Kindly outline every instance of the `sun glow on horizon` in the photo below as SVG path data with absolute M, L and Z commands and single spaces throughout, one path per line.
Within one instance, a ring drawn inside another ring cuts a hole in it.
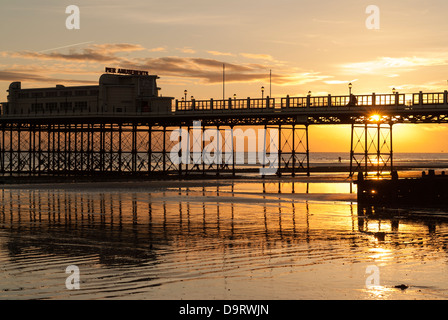
M 381 118 L 382 117 L 378 114 L 375 114 L 373 115 L 368 119 L 373 122 L 378 122 L 376 123 L 380 122 Z

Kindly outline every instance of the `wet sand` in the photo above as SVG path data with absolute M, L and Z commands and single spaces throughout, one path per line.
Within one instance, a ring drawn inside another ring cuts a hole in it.
M 413 211 L 397 210 L 385 214 L 359 215 L 355 192 L 345 174 L 314 177 L 279 178 L 209 179 L 203 180 L 34 184 L 5 186 L 1 192 L 0 221 L 0 299 L 149 299 L 153 300 L 214 299 L 446 299 L 448 295 L 447 265 L 448 229 L 448 212 Z M 64 271 L 71 264 L 80 268 L 80 290 L 68 290 L 65 284 L 68 275 Z M 366 285 L 372 265 L 379 269 L 379 282 L 372 286 Z

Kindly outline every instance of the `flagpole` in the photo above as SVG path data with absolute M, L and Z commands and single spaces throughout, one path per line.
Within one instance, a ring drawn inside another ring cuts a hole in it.
M 270 94 L 269 95 L 271 99 L 272 95 L 272 91 L 271 93 L 272 88 L 271 84 L 272 82 L 271 83 L 272 76 L 272 72 L 270 69 Z
M 223 100 L 225 100 L 225 64 L 223 64 Z

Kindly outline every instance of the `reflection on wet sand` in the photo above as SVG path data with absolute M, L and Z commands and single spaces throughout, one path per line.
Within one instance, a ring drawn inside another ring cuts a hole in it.
M 326 198 L 325 194 L 331 195 L 340 187 L 340 194 L 350 194 L 348 184 L 336 184 L 240 183 L 232 181 L 225 184 L 202 186 L 198 184 L 163 187 L 143 187 L 134 189 L 102 188 L 79 189 L 60 186 L 56 188 L 5 189 L 1 190 L 0 221 L 0 260 L 6 267 L 0 272 L 1 298 L 114 298 L 118 297 L 175 299 L 182 298 L 306 298 L 333 297 L 341 285 L 338 281 L 347 277 L 347 267 L 379 262 L 390 263 L 398 256 L 413 264 L 413 258 L 405 258 L 397 249 L 418 248 L 430 256 L 433 251 L 446 253 L 446 222 L 441 220 L 415 220 L 397 215 L 381 216 L 374 212 L 359 211 L 355 202 Z M 368 297 L 369 291 L 364 290 L 364 274 L 362 267 L 344 283 L 349 298 Z M 65 275 L 63 271 L 69 264 L 78 264 L 82 271 L 82 291 L 69 291 L 64 287 Z M 325 289 L 336 285 L 334 293 Z M 320 195 L 320 200 L 313 196 Z

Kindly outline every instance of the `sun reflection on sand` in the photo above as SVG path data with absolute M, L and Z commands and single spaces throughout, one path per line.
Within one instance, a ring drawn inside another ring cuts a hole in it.
M 375 300 L 383 300 L 389 299 L 391 295 L 397 291 L 395 288 L 388 287 L 380 285 L 376 285 L 378 286 L 371 286 L 365 290 L 366 293 L 370 299 Z
M 0 243 L 0 258 L 9 272 L 0 272 L 0 283 L 10 290 L 0 292 L 1 297 L 25 296 L 34 298 L 59 297 L 105 297 L 127 297 L 130 292 L 137 299 L 179 298 L 284 299 L 338 299 L 342 296 L 351 299 L 389 299 L 405 297 L 417 298 L 423 295 L 417 290 L 401 290 L 393 287 L 402 283 L 436 288 L 428 296 L 443 292 L 448 285 L 443 278 L 447 268 L 444 255 L 448 231 L 448 223 L 432 226 L 410 219 L 395 220 L 381 217 L 378 212 L 357 212 L 357 202 L 331 199 L 333 192 L 349 192 L 349 183 L 315 183 L 280 181 L 267 183 L 263 194 L 263 184 L 252 181 L 217 181 L 215 185 L 190 182 L 155 183 L 149 187 L 112 189 L 98 188 L 44 187 L 4 189 L 0 194 Z M 90 285 L 80 292 L 61 291 L 54 274 L 70 264 L 79 264 L 84 281 Z M 365 268 L 368 264 L 377 266 L 381 273 L 379 285 L 366 287 Z M 42 271 L 30 275 L 20 271 L 24 262 Z M 47 285 L 46 290 L 39 290 L 43 282 Z M 16 291 L 19 282 L 24 290 Z M 117 290 L 117 281 L 123 290 Z
M 371 248 L 369 251 L 370 255 L 368 256 L 376 262 L 374 263 L 377 263 L 389 260 L 393 258 L 393 254 L 392 250 L 378 247 L 374 247 L 376 248 Z

